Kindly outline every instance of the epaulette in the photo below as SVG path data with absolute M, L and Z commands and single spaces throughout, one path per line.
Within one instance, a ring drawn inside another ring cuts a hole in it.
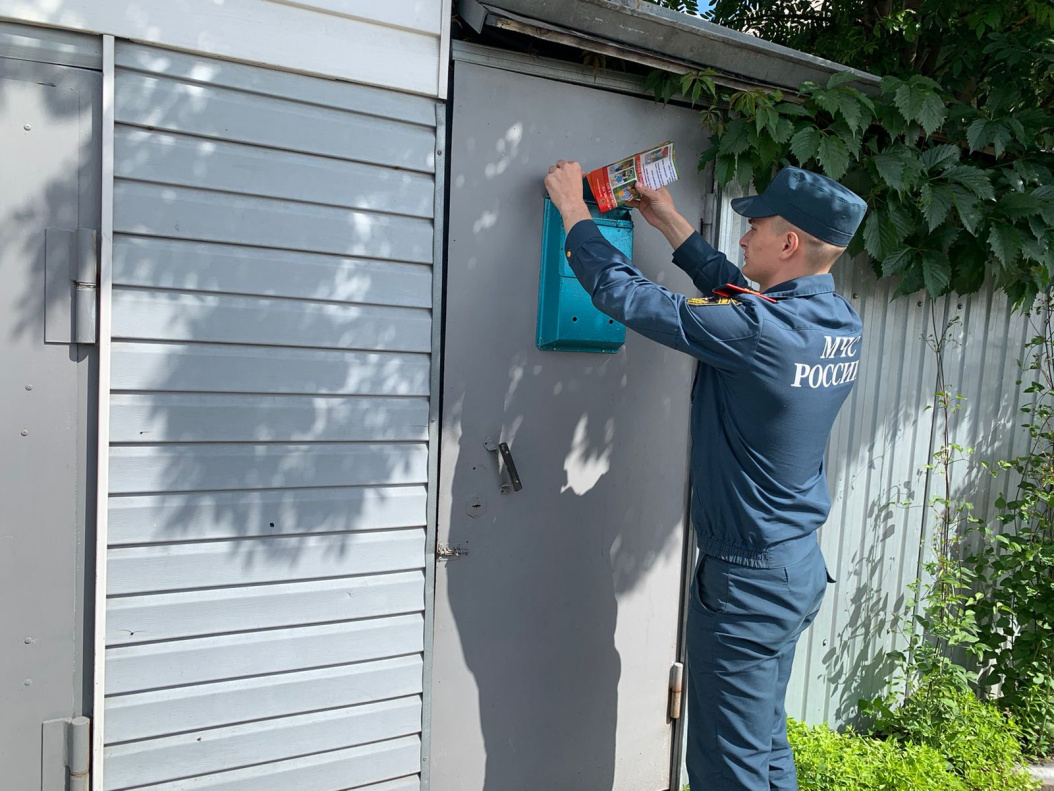
M 734 294 L 746 294 L 758 297 L 771 303 L 775 304 L 778 300 L 755 290 L 743 287 L 730 283 L 726 283 L 725 286 L 713 289 L 713 293 L 726 298 L 732 298 Z
M 687 299 L 687 304 L 694 307 L 699 306 L 728 305 L 737 303 L 735 299 L 727 297 L 695 297 Z

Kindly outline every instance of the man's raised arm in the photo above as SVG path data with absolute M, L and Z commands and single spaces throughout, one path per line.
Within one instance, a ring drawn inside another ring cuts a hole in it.
M 638 183 L 635 188 L 640 198 L 627 204 L 639 210 L 646 221 L 662 233 L 674 250 L 673 262 L 689 275 L 697 289 L 708 296 L 713 289 L 729 283 L 746 287 L 747 282 L 738 268 L 722 253 L 705 241 L 688 220 L 678 213 L 667 189 L 652 190 Z

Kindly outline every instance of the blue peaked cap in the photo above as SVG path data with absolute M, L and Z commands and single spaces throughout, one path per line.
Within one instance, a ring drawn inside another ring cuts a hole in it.
M 733 199 L 730 204 L 734 211 L 748 218 L 760 218 L 778 215 L 807 233 L 839 247 L 848 246 L 867 210 L 866 202 L 856 194 L 828 177 L 795 167 L 785 167 L 779 171 L 766 189 L 759 195 Z

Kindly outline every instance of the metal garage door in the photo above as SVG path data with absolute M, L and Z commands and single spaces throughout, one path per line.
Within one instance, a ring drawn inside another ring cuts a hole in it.
M 117 42 L 115 91 L 115 179 L 105 732 L 105 788 L 404 791 L 419 788 L 429 446 L 437 106 L 432 100 Z

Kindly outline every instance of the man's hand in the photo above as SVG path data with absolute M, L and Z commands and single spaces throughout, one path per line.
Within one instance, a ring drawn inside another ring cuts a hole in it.
M 630 207 L 638 209 L 646 221 L 655 228 L 660 229 L 679 215 L 676 211 L 672 197 L 666 187 L 656 190 L 649 189 L 639 180 L 632 190 L 640 197 L 628 203 Z
M 676 211 L 672 197 L 665 187 L 654 191 L 638 181 L 634 188 L 639 198 L 626 204 L 637 209 L 648 223 L 662 232 L 674 249 L 680 246 L 695 230 L 690 223 Z
M 582 220 L 592 219 L 583 197 L 583 172 L 578 162 L 559 160 L 556 165 L 550 167 L 545 180 L 545 186 L 553 203 L 563 217 L 565 232 L 569 233 L 572 227 Z

